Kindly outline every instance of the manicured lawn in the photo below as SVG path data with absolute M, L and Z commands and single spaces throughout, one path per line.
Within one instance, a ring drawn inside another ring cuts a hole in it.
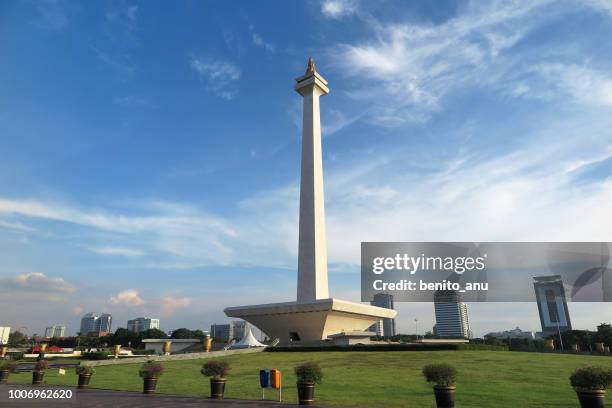
M 430 386 L 425 383 L 419 371 L 424 365 L 435 362 L 445 362 L 455 365 L 459 372 L 457 388 L 457 408 L 492 406 L 499 407 L 577 407 L 578 403 L 574 392 L 569 385 L 568 377 L 575 368 L 588 365 L 600 365 L 612 367 L 612 357 L 486 351 L 402 352 L 361 352 L 259 353 L 226 357 L 232 366 L 226 389 L 226 397 L 259 400 L 261 396 L 257 372 L 262 368 L 277 368 L 283 371 L 283 400 L 296 402 L 294 366 L 305 361 L 317 361 L 324 370 L 323 383 L 316 388 L 316 397 L 320 404 L 371 407 L 434 407 L 433 394 Z M 208 380 L 199 373 L 203 360 L 165 362 L 166 371 L 159 381 L 158 392 L 163 393 L 202 396 L 209 396 Z M 97 367 L 97 373 L 92 377 L 91 386 L 97 388 L 140 391 L 143 383 L 138 376 L 138 363 Z M 64 376 L 59 376 L 56 370 L 50 370 L 45 377 L 48 384 L 75 385 L 77 377 L 71 370 Z M 29 382 L 32 376 L 28 374 L 11 374 L 10 382 Z M 267 398 L 276 392 L 266 391 Z M 612 398 L 608 396 L 607 403 L 612 405 Z

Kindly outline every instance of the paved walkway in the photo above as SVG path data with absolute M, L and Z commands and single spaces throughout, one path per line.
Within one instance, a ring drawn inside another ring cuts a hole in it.
M 60 407 L 114 408 L 167 407 L 189 408 L 193 407 L 204 408 L 276 408 L 281 407 L 286 408 L 293 404 L 282 404 L 270 401 L 252 401 L 229 399 L 220 401 L 203 398 L 156 394 L 150 395 L 134 392 L 91 389 L 78 391 L 72 387 L 57 387 L 47 386 L 34 388 L 28 385 L 12 384 L 8 385 L 2 384 L 0 388 L 0 404 L 1 408 Z M 32 390 L 55 389 L 70 390 L 74 393 L 71 399 L 56 400 L 48 399 L 9 399 L 9 390 Z

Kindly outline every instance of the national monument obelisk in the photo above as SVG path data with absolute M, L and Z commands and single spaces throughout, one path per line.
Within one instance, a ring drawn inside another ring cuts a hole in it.
M 303 97 L 303 111 L 299 225 L 297 302 L 291 302 L 233 307 L 225 308 L 226 316 L 241 318 L 258 327 L 271 339 L 277 338 L 284 342 L 323 340 L 334 334 L 362 331 L 374 323 L 384 318 L 394 318 L 396 311 L 364 304 L 329 298 L 325 220 L 321 131 L 319 98 L 329 93 L 326 80 L 316 71 L 314 61 L 310 57 L 305 75 L 296 78 L 295 90 Z

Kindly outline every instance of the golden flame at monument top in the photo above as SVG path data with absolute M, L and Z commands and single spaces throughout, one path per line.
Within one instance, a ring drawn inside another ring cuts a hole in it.
M 314 59 L 311 57 L 308 58 L 306 74 L 313 73 L 316 71 L 316 68 Z

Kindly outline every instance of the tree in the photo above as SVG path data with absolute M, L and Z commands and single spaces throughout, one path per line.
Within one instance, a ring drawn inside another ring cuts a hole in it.
M 21 345 L 25 343 L 26 339 L 24 334 L 18 330 L 15 331 L 9 334 L 8 345 L 11 346 L 16 347 Z
M 174 330 L 171 337 L 174 339 L 186 339 L 193 338 L 193 332 L 190 330 L 186 328 L 180 328 L 175 330 Z
M 167 338 L 167 337 L 166 333 L 159 329 L 154 328 L 145 331 L 141 333 L 143 339 L 149 338 L 156 339 L 160 339 Z

